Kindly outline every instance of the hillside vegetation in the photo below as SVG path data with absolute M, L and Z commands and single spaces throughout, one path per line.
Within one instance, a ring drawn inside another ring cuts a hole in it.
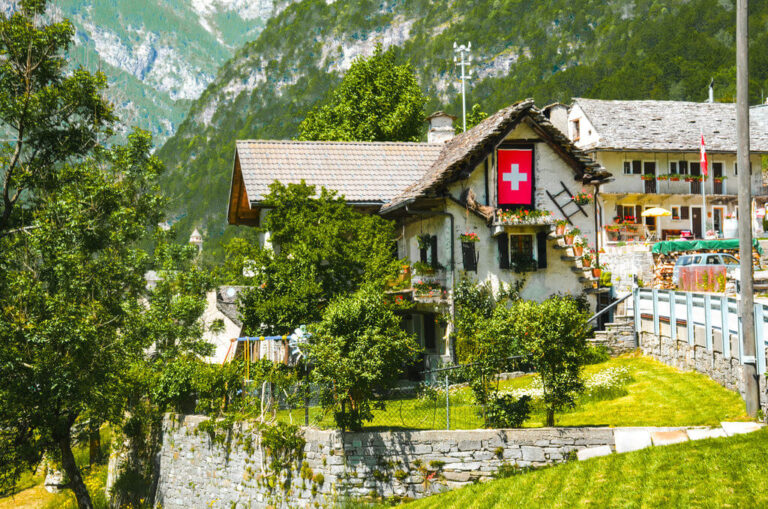
M 580 96 L 597 98 L 705 100 L 708 81 L 714 76 L 716 100 L 731 101 L 735 95 L 735 16 L 733 0 L 612 0 L 557 0 L 533 3 L 520 0 L 337 0 L 306 0 L 292 5 L 270 20 L 258 38 L 239 49 L 191 108 L 179 131 L 161 148 L 160 155 L 170 168 L 164 188 L 172 195 L 176 219 L 180 219 L 182 232 L 197 226 L 207 228 L 207 240 L 215 240 L 225 234 L 225 214 L 235 140 L 239 138 L 296 138 L 298 125 L 312 106 L 328 95 L 356 55 L 371 53 L 376 42 L 396 47 L 398 61 L 411 61 L 430 101 L 427 112 L 440 108 L 460 115 L 457 74 L 452 61 L 454 41 L 472 41 L 476 78 L 469 90 L 469 104 L 480 102 L 489 113 L 524 97 L 533 97 L 539 105 Z M 763 89 L 768 89 L 768 3 L 752 3 L 751 56 L 753 102 L 760 102 Z

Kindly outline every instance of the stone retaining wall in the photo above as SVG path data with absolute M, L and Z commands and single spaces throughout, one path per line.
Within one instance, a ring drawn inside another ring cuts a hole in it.
M 540 466 L 564 461 L 582 449 L 600 446 L 614 447 L 614 430 L 609 428 L 552 428 L 496 430 L 368 432 L 358 433 L 304 429 L 305 454 L 287 489 L 270 491 L 261 474 L 262 455 L 258 447 L 243 446 L 250 441 L 244 435 L 258 436 L 246 428 L 237 428 L 233 434 L 229 453 L 224 445 L 212 444 L 207 433 L 195 431 L 205 417 L 187 416 L 175 418 L 166 417 L 160 461 L 160 473 L 156 501 L 165 508 L 224 507 L 310 506 L 315 504 L 330 507 L 345 497 L 394 496 L 417 498 L 492 478 L 501 465 Z
M 641 322 L 639 337 L 639 345 L 643 353 L 671 366 L 686 370 L 694 370 L 706 375 L 724 387 L 744 395 L 743 370 L 738 358 L 739 347 L 737 334 L 729 334 L 726 339 L 730 344 L 731 357 L 726 359 L 723 353 L 723 339 L 720 330 L 713 330 L 712 352 L 707 350 L 704 326 L 694 326 L 694 344 L 688 344 L 688 333 L 685 325 L 677 324 L 676 340 L 671 340 L 670 323 L 659 323 L 659 336 L 653 333 L 653 320 L 643 318 Z M 766 377 L 760 374 L 759 383 L 762 409 L 768 410 L 768 395 L 766 391 Z

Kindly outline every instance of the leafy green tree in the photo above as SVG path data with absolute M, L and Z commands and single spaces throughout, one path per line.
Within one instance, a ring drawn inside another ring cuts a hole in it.
M 351 208 L 336 193 L 323 188 L 317 196 L 314 188 L 303 183 L 284 185 L 277 182 L 270 186 L 270 193 L 264 198 L 264 205 L 268 210 L 263 222 L 262 231 L 269 236 L 269 244 L 246 254 L 253 257 L 251 288 L 242 294 L 240 305 L 244 328 L 248 333 L 261 335 L 284 334 L 301 325 L 319 321 L 324 308 L 335 296 L 354 292 L 364 283 L 382 288 L 385 281 L 397 272 L 397 264 L 392 253 L 394 238 L 394 226 L 377 215 L 365 215 Z M 236 244 L 238 254 L 242 252 L 240 244 Z
M 20 204 L 32 208 L 37 189 L 48 189 L 58 185 L 56 167 L 62 162 L 86 156 L 96 146 L 99 134 L 110 135 L 109 125 L 115 120 L 111 106 L 101 95 L 106 86 L 106 77 L 101 73 L 92 74 L 81 68 L 70 72 L 65 54 L 72 42 L 74 29 L 69 21 L 44 24 L 47 0 L 21 0 L 17 8 L 9 14 L 0 12 L 0 134 L 9 141 L 0 142 L 0 236 L 8 230 L 26 227 Z M 21 200 L 26 191 L 33 199 Z
M 310 359 L 313 366 L 312 376 L 314 381 L 319 384 L 321 402 L 324 407 L 333 409 L 336 423 L 343 430 L 359 430 L 364 422 L 373 419 L 372 408 L 384 408 L 383 399 L 387 390 L 394 386 L 404 369 L 415 360 L 420 350 L 415 340 L 400 327 L 400 321 L 385 302 L 381 292 L 364 289 L 351 296 L 343 296 L 336 299 L 325 310 L 322 321 L 312 328 L 312 337 L 310 345 Z
M 424 106 L 426 101 L 410 64 L 396 65 L 394 50 L 383 51 L 380 43 L 370 58 L 357 58 L 347 72 L 340 85 L 334 90 L 326 103 L 311 110 L 299 126 L 300 140 L 350 141 L 415 141 L 419 139 L 424 116 Z
M 0 308 L 0 445 L 0 486 L 11 487 L 23 469 L 35 466 L 45 452 L 58 456 L 80 507 L 93 507 L 72 451 L 72 427 L 83 415 L 98 421 L 120 422 L 125 404 L 125 381 L 132 362 L 143 357 L 143 350 L 149 346 L 142 338 L 120 333 L 129 320 L 130 307 L 126 304 L 137 301 L 143 291 L 148 256 L 135 245 L 158 220 L 164 202 L 155 183 L 162 167 L 158 159 L 150 154 L 151 140 L 147 133 L 133 132 L 127 145 L 96 152 L 95 156 L 79 164 L 53 167 L 48 175 L 59 184 L 36 192 L 34 207 L 27 211 L 30 229 L 0 238 L 0 297 L 4 305 Z
M 509 323 L 509 331 L 533 365 L 543 384 L 543 400 L 546 410 L 546 426 L 555 426 L 555 411 L 575 405 L 575 395 L 584 388 L 580 377 L 581 369 L 584 364 L 590 328 L 587 322 L 589 313 L 583 302 L 572 297 L 555 295 L 540 303 L 533 301 L 518 301 L 511 307 Z
M 487 113 L 483 111 L 480 105 L 476 103 L 472 106 L 471 111 L 467 114 L 466 121 L 466 127 L 468 131 L 480 123 L 488 117 Z M 461 120 L 457 119 L 454 123 L 454 127 L 458 133 L 462 131 L 462 125 Z

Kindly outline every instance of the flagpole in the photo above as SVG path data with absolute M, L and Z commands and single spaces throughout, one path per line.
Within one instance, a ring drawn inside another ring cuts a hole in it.
M 702 180 L 701 182 L 702 204 L 702 238 L 706 238 L 707 228 L 706 229 L 707 213 L 705 191 L 706 182 L 705 178 L 707 175 L 707 162 L 703 156 L 705 148 L 704 147 L 703 131 L 700 128 L 700 172 Z

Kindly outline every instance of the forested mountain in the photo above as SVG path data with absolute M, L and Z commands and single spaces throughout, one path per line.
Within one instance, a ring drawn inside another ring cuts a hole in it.
M 102 69 L 109 78 L 111 99 L 118 105 L 121 118 L 124 122 L 148 129 L 155 135 L 156 142 L 161 143 L 177 129 L 190 105 L 213 80 L 219 67 L 243 44 L 256 38 L 271 16 L 289 4 L 291 0 L 49 0 L 49 16 L 70 18 L 76 29 L 75 44 L 71 52 L 72 63 L 85 65 L 91 70 Z
M 729 101 L 735 96 L 735 0 L 557 0 L 534 2 L 523 0 L 306 0 L 293 4 L 271 19 L 257 38 L 239 49 L 193 105 L 178 131 L 159 152 L 171 171 L 165 182 L 183 231 L 202 226 L 209 241 L 225 234 L 225 215 L 235 139 L 242 138 L 291 138 L 297 136 L 297 126 L 311 107 L 323 99 L 357 55 L 370 54 L 376 42 L 396 49 L 399 61 L 412 61 L 424 90 L 431 99 L 428 110 L 442 109 L 460 115 L 458 73 L 453 63 L 453 41 L 472 42 L 476 78 L 468 93 L 469 104 L 479 102 L 488 113 L 524 97 L 534 97 L 539 105 L 579 96 L 597 98 L 706 100 L 708 80 L 714 77 L 716 100 Z M 759 102 L 768 81 L 768 2 L 752 2 L 752 102 Z

